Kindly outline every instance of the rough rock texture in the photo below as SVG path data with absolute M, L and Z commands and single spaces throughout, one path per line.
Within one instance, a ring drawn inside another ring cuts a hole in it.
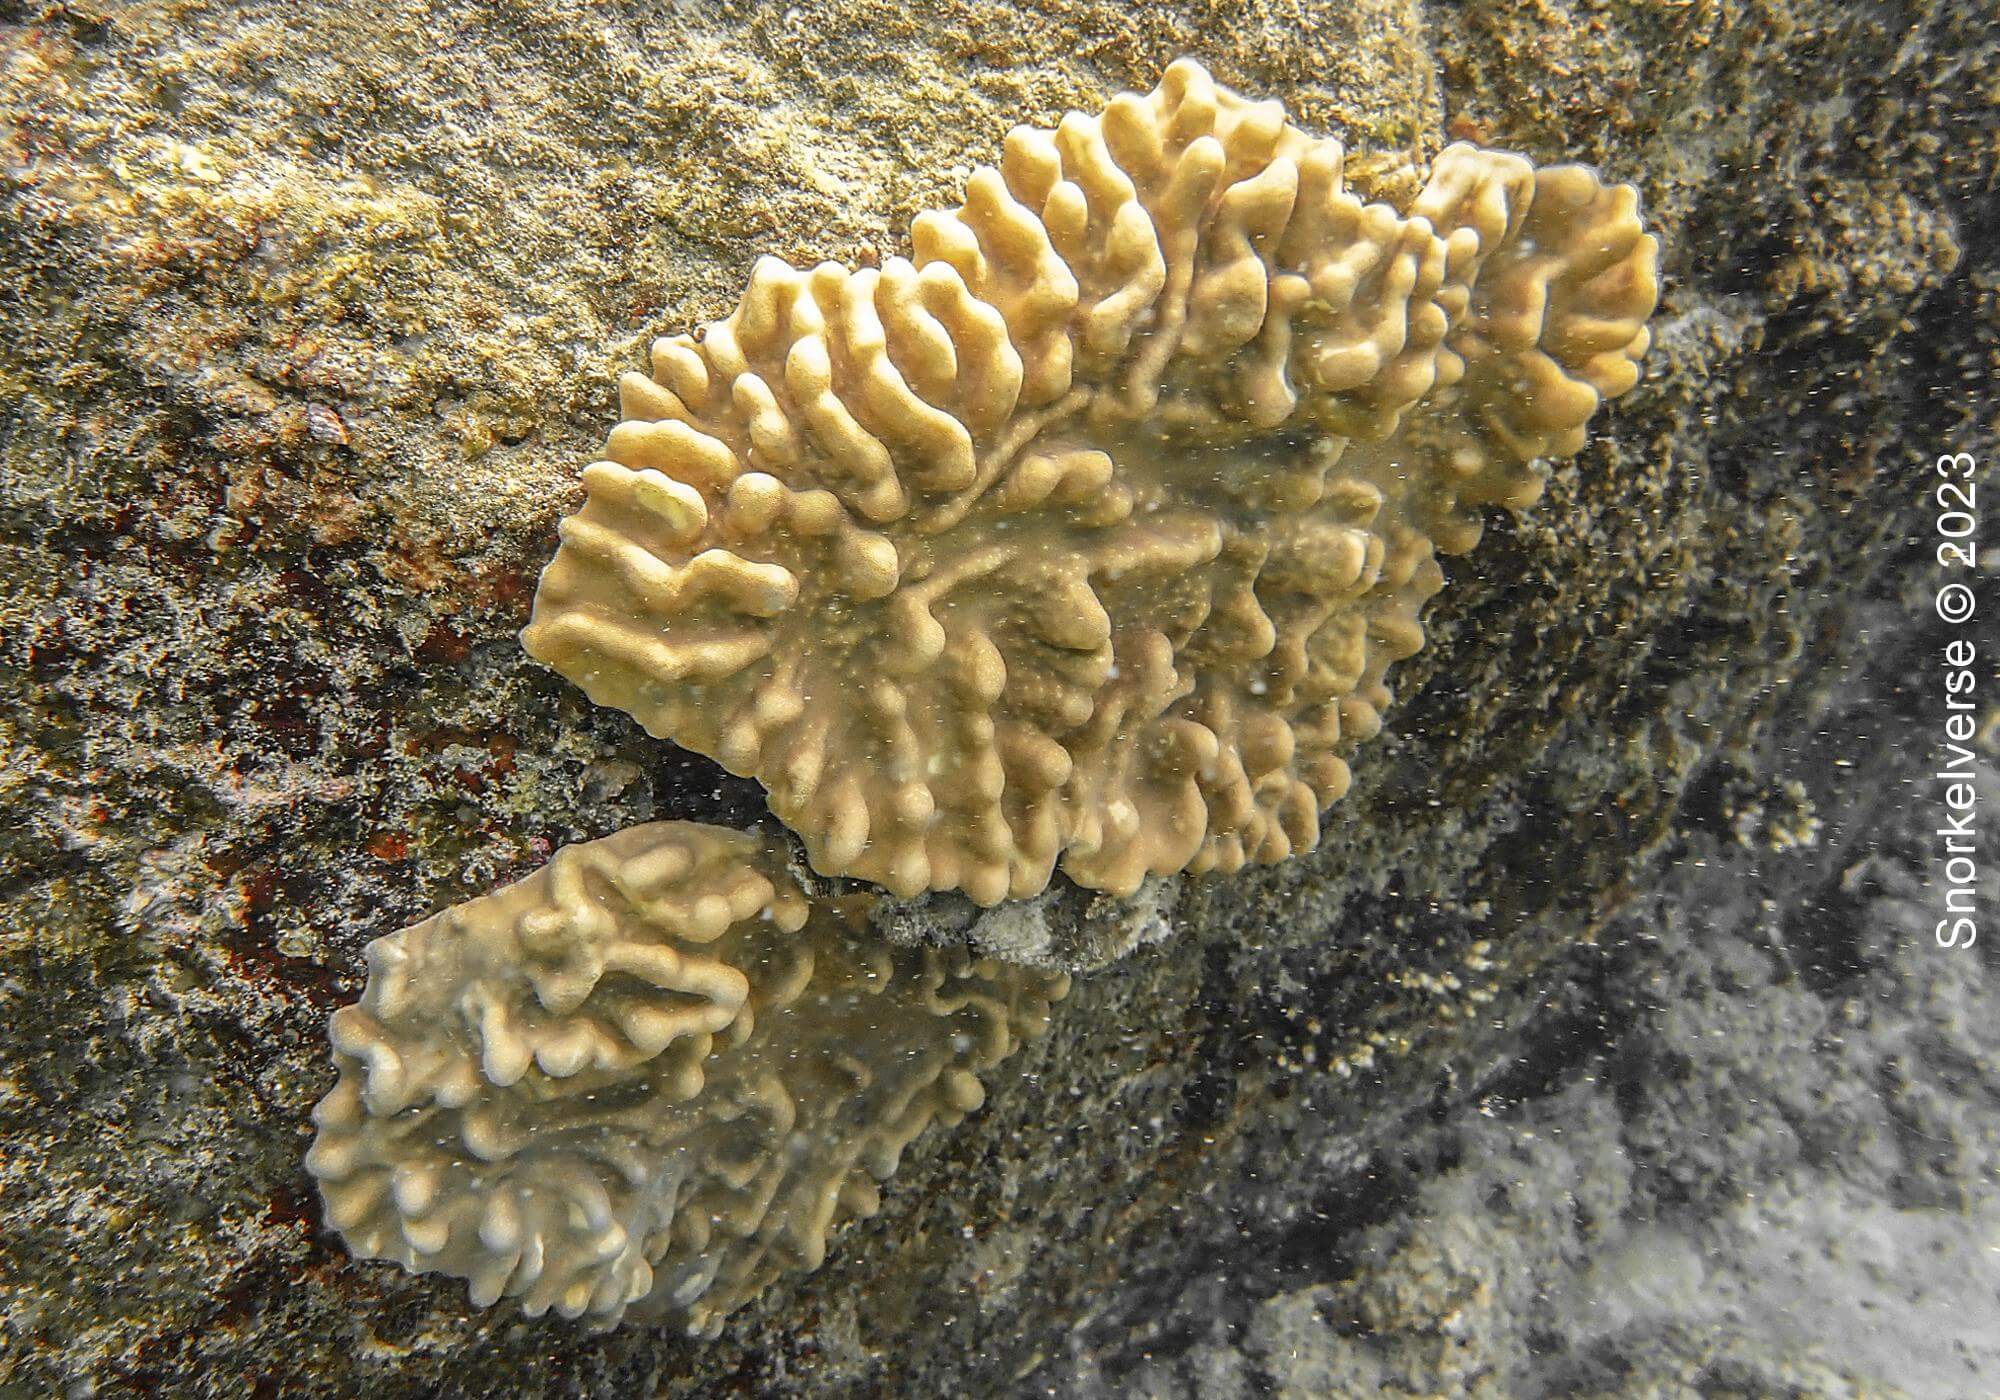
M 0 1383 L 9 1393 L 356 1394 L 1061 1391 L 1084 1365 L 1118 1385 L 1148 1350 L 1220 1370 L 1342 1305 L 1375 1320 L 1368 1351 L 1326 1361 L 1363 1376 L 1504 1375 L 1546 1338 L 1488 1310 L 1459 1327 L 1438 1292 L 1485 1281 L 1424 1262 L 1470 1232 L 1501 1311 L 1585 1265 L 1590 1226 L 1479 1194 L 1445 1157 L 1396 1167 L 1426 1126 L 1596 1187 L 1608 1238 L 1726 1238 L 1720 1195 L 1790 1171 L 1802 1122 L 1704 1046 L 1803 1095 L 1879 1096 L 1918 1133 L 1811 1210 L 1763 1202 L 1806 1249 L 1837 1219 L 1941 1208 L 1989 1188 L 1991 1096 L 1939 1024 L 1991 990 L 1987 961 L 1881 963 L 1882 1030 L 1837 1074 L 1795 1016 L 1833 1015 L 1874 938 L 1824 912 L 1837 830 L 1865 797 L 1857 838 L 1899 811 L 1893 764 L 1935 740 L 1920 598 L 1891 591 L 1926 578 L 1924 464 L 1947 447 L 1993 453 L 1996 43 L 1981 3 L 1538 3 L 985 7 L 467 4 L 14 6 L 0 35 L 0 390 L 0 569 L 0 747 Z M 1524 523 L 1499 519 L 1426 619 L 1431 644 L 1397 674 L 1398 707 L 1307 860 L 1153 889 L 1129 912 L 1070 890 L 992 927 L 941 901 L 905 912 L 902 931 L 1033 947 L 1073 964 L 1150 943 L 1079 983 L 1051 1035 L 1016 1058 L 1030 1081 L 910 1155 L 870 1220 L 809 1280 L 772 1287 L 713 1343 L 468 1312 L 457 1284 L 352 1262 L 320 1224 L 301 1164 L 311 1104 L 330 1087 L 324 1017 L 360 989 L 364 941 L 536 867 L 552 846 L 655 818 L 755 819 L 758 793 L 658 744 L 523 658 L 512 634 L 611 408 L 608 386 L 661 325 L 722 315 L 760 252 L 799 262 L 889 255 L 912 213 L 944 203 L 1005 127 L 1146 85 L 1181 51 L 1356 148 L 1427 155 L 1452 135 L 1550 160 L 1588 158 L 1642 187 L 1668 282 L 1646 375 Z M 1792 961 L 1762 1003 L 1702 991 L 1715 929 L 1663 911 L 1674 856 L 1756 833 L 1812 835 L 1797 783 L 1827 829 L 1797 856 L 1760 861 Z M 1760 1336 L 1672 1339 L 1685 1288 L 1635 1279 L 1594 1333 L 1646 1344 L 1558 1348 L 1600 1393 L 1674 1393 L 1671 1367 L 1709 1366 L 1708 1390 L 1771 1391 L 1751 1368 L 1787 1364 Z M 1640 1069 L 1680 1045 L 1688 1073 L 1610 1111 L 1560 1069 L 1630 1025 Z M 1228 1273 L 1244 1327 L 1199 1356 L 1171 1301 L 1224 1256 L 1284 1266 Z M 1542 1123 L 1579 1137 L 1555 1155 L 1513 1141 Z M 1682 1125 L 1751 1116 L 1706 1147 Z M 1690 991 L 1637 1018 L 1629 993 Z M 1485 1103 L 1517 1131 L 1479 1138 Z M 1800 1371 L 1792 1393 L 1841 1393 Z M 1859 697 L 1818 714 L 1836 681 Z
M 1550 1010 L 1513 1067 L 1485 1083 L 1472 1109 L 1448 1114 L 1372 1154 L 1360 1201 L 1311 1200 L 1329 1218 L 1245 1219 L 1246 1236 L 1200 1262 L 1129 1280 L 1035 1374 L 1042 1393 L 1226 1400 L 1255 1396 L 1956 1396 L 1988 1393 L 2000 1371 L 2000 1032 L 1992 1012 L 2000 959 L 1983 939 L 1975 951 L 1939 949 L 1929 746 L 1912 741 L 1892 683 L 1932 667 L 1934 634 L 1888 648 L 1868 672 L 1792 691 L 1770 737 L 1705 769 L 1664 849 L 1671 867 L 1547 983 Z M 2000 778 L 2000 747 L 1989 735 L 1975 777 L 1985 792 Z M 1984 909 L 2000 898 L 2000 877 L 1988 867 L 1978 889 Z M 1902 613 L 1873 608 L 1862 616 L 1889 634 Z

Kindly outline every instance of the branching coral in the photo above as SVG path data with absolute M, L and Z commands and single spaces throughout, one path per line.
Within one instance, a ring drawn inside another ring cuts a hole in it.
M 1434 553 L 1470 549 L 1489 505 L 1526 505 L 1541 489 L 1535 458 L 1576 451 L 1598 402 L 1633 386 L 1656 296 L 1655 241 L 1641 229 L 1635 193 L 1573 165 L 1537 170 L 1516 156 L 1450 146 L 1408 212 L 1364 202 L 1343 187 L 1341 145 L 1302 133 L 1275 103 L 1245 101 L 1181 60 L 1151 93 L 1007 135 L 1001 166 L 973 174 L 962 207 L 916 220 L 913 258 L 863 270 L 761 261 L 732 316 L 653 346 L 651 374 L 624 377 L 623 415 L 543 578 L 523 645 L 603 702 L 767 785 L 772 810 L 802 835 L 816 869 L 875 880 L 900 893 L 959 887 L 983 904 L 1040 891 L 1057 861 L 1080 884 L 1128 893 L 1150 872 L 1229 870 L 1314 846 L 1320 810 L 1349 785 L 1344 752 L 1379 728 L 1388 665 L 1421 646 L 1420 606 L 1442 583 Z
M 683 1310 L 692 1330 L 707 1332 L 784 1270 L 817 1268 L 832 1230 L 877 1208 L 876 1186 L 929 1123 L 955 1123 L 984 1099 L 978 1075 L 1043 1028 L 1067 978 L 974 958 L 962 948 L 894 948 L 859 932 L 866 899 L 813 907 L 786 873 L 782 856 L 751 835 L 688 823 L 654 823 L 561 851 L 536 875 L 370 944 L 366 993 L 332 1020 L 340 1079 L 314 1113 L 320 1131 L 306 1163 L 321 1184 L 327 1220 L 359 1255 L 467 1277 L 476 1304 L 513 1296 L 529 1314 L 590 1315 L 608 1326 L 639 1302 Z

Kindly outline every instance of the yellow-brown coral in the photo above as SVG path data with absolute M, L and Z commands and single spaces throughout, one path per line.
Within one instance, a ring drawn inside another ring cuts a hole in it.
M 370 980 L 359 1004 L 336 1013 L 331 1030 L 341 1077 L 314 1113 L 320 1131 L 306 1163 L 321 1185 L 327 1220 L 359 1255 L 467 1277 L 476 1304 L 513 1296 L 531 1316 L 550 1310 L 611 1325 L 638 1302 L 682 1310 L 692 1331 L 707 1332 L 784 1270 L 816 1269 L 832 1230 L 877 1206 L 876 1187 L 927 1124 L 956 1122 L 984 1099 L 977 1074 L 1046 1026 L 1049 1005 L 1067 991 L 1067 977 L 975 958 L 961 948 L 896 949 L 857 930 L 866 899 L 811 907 L 776 852 L 751 835 L 689 823 L 654 823 L 561 851 L 536 875 L 370 944 Z
M 1183 59 L 1152 94 L 1007 135 L 1001 167 L 974 173 L 962 207 L 916 220 L 913 258 L 862 270 L 761 261 L 732 316 L 653 346 L 651 375 L 626 375 L 619 424 L 543 578 L 523 645 L 602 702 L 766 785 L 772 810 L 802 835 L 816 869 L 872 879 L 900 893 L 959 887 L 984 904 L 1042 889 L 1057 861 L 1080 884 L 1128 893 L 1150 872 L 1228 870 L 1312 847 L 1321 808 L 1347 788 L 1346 748 L 1379 728 L 1388 665 L 1421 646 L 1420 607 L 1442 581 L 1433 555 L 1472 547 L 1486 506 L 1527 504 L 1541 489 L 1534 458 L 1576 450 L 1598 401 L 1632 387 L 1656 295 L 1655 252 L 1630 187 L 1458 144 L 1445 150 L 1407 214 L 1345 191 L 1340 144 L 1306 135 L 1273 103 L 1246 102 Z

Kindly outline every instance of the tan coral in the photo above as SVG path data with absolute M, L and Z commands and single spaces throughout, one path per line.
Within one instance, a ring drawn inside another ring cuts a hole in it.
M 1575 451 L 1598 401 L 1632 387 L 1656 296 L 1655 242 L 1640 226 L 1634 193 L 1575 165 L 1537 170 L 1519 157 L 1452 145 L 1407 213 L 1345 191 L 1341 147 L 1290 125 L 1278 104 L 1244 101 L 1184 59 L 1150 93 L 1007 136 L 1000 166 L 973 174 L 962 207 L 915 220 L 914 258 L 864 270 L 760 261 L 731 317 L 654 345 L 651 374 L 624 377 L 623 416 L 542 580 L 524 645 L 602 702 L 766 785 L 772 810 L 802 835 L 816 869 L 875 880 L 900 893 L 959 887 L 984 904 L 1040 891 L 1056 863 L 1083 885 L 1129 893 L 1148 874 L 1276 860 L 1316 844 L 1319 812 L 1348 786 L 1347 749 L 1379 728 L 1388 665 L 1422 645 L 1419 609 L 1442 581 L 1434 553 L 1470 549 L 1488 506 L 1527 504 L 1540 489 L 1534 458 Z
M 1067 977 L 974 958 L 963 949 L 896 948 L 856 931 L 866 900 L 840 910 L 809 905 L 776 852 L 751 835 L 689 823 L 654 823 L 561 851 L 536 875 L 370 944 L 370 978 L 359 1004 L 336 1013 L 331 1029 L 341 1078 L 314 1113 L 319 1132 L 306 1164 L 320 1182 L 327 1220 L 359 1255 L 466 1277 L 476 1304 L 514 1297 L 531 1316 L 552 1310 L 612 1325 L 635 1303 L 674 1309 L 703 1333 L 785 1270 L 813 1270 L 842 1221 L 875 1211 L 876 1185 L 929 1123 L 953 1124 L 983 1101 L 979 1074 L 1043 1028 Z

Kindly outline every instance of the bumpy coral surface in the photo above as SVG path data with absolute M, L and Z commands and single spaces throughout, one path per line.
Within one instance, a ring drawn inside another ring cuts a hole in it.
M 931 1123 L 953 1124 L 984 1101 L 978 1074 L 1043 1028 L 1067 978 L 976 959 L 962 949 L 895 949 L 852 930 L 860 910 L 810 906 L 775 853 L 753 836 L 694 823 L 653 823 L 561 851 L 536 875 L 372 943 L 365 995 L 332 1018 L 340 1080 L 314 1113 L 320 1132 L 306 1163 L 321 1184 L 327 1219 L 360 1255 L 467 1277 L 476 1304 L 512 1296 L 532 1316 L 551 1310 L 613 1324 L 636 1302 L 682 1310 L 692 1331 L 706 1331 L 786 1269 L 814 1270 L 842 1221 L 872 1212 L 905 1147 Z
M 1535 458 L 1576 451 L 1598 402 L 1633 386 L 1656 296 L 1655 251 L 1630 188 L 1462 145 L 1446 148 L 1408 212 L 1364 202 L 1342 185 L 1343 148 L 1290 125 L 1278 104 L 1244 101 L 1183 60 L 1150 93 L 1008 135 L 1000 168 L 975 172 L 962 207 L 916 220 L 913 257 L 858 270 L 761 260 L 732 316 L 653 346 L 652 373 L 624 378 L 623 415 L 543 578 L 524 645 L 604 703 L 762 783 L 821 871 L 869 878 L 902 893 L 958 887 L 984 904 L 1040 891 L 1056 863 L 1082 885 L 1128 893 L 1150 872 L 1229 870 L 1313 847 L 1321 808 L 1347 789 L 1346 748 L 1379 729 L 1387 666 L 1422 645 L 1419 609 L 1442 582 L 1435 556 L 1472 547 L 1486 506 L 1527 504 L 1540 491 Z

